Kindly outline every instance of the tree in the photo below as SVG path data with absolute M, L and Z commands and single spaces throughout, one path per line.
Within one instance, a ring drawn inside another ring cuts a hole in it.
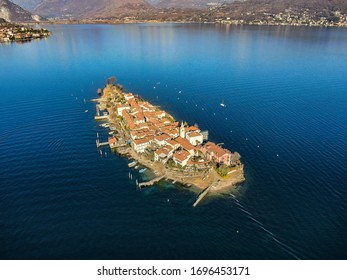
M 115 84 L 117 80 L 115 76 L 111 76 L 113 77 L 109 77 L 107 80 L 107 84 L 114 85 Z
M 238 152 L 234 152 L 231 157 L 232 164 L 233 163 L 235 163 L 239 161 L 241 157 L 239 153 Z
M 227 165 L 223 164 L 221 164 L 217 169 L 218 174 L 223 177 L 227 175 L 229 171 L 229 169 Z

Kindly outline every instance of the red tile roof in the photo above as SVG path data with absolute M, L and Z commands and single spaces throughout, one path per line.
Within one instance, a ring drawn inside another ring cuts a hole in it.
M 205 149 L 210 152 L 211 152 L 215 153 L 213 154 L 219 157 L 223 156 L 225 154 L 232 153 L 229 150 L 221 148 L 221 147 L 212 142 L 208 142 L 202 147 Z
M 190 156 L 189 152 L 182 150 L 180 151 L 176 151 L 173 156 L 175 158 L 180 161 L 183 161 L 190 157 Z

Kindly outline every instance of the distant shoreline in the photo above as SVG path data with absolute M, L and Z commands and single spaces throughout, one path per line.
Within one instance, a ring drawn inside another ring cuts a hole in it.
M 244 26 L 281 26 L 288 27 L 286 26 L 295 27 L 330 27 L 347 28 L 347 22 L 339 25 L 335 24 L 302 24 L 274 23 L 264 23 L 246 22 L 242 23 L 235 21 L 216 22 L 188 21 L 170 21 L 148 20 L 133 20 L 129 21 L 123 20 L 54 20 L 50 21 L 43 21 L 33 23 L 35 24 L 45 24 L 58 25 L 60 24 L 64 25 L 72 24 L 70 25 L 93 24 L 107 24 L 111 25 L 126 24 L 166 24 L 170 23 L 179 24 L 217 24 L 221 25 Z

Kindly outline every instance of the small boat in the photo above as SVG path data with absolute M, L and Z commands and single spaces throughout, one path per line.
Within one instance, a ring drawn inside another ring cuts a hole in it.
M 89 110 L 85 110 L 86 114 L 88 111 Z
M 222 102 L 221 101 L 220 106 L 225 107 L 227 106 L 225 104 L 223 99 Z
M 138 169 L 139 166 L 135 166 L 134 169 Z
M 141 169 L 140 168 L 139 173 L 142 173 L 146 171 L 148 169 L 146 168 L 142 168 L 144 169 Z
M 135 161 L 131 162 L 128 164 L 128 167 L 133 167 L 138 163 Z

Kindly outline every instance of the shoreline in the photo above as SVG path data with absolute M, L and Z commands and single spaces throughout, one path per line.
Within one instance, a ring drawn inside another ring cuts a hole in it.
M 336 24 L 303 24 L 295 23 L 297 24 L 281 23 L 269 23 L 247 22 L 232 22 L 234 21 L 226 22 L 218 22 L 190 21 L 186 20 L 178 21 L 171 21 L 149 20 L 134 20 L 130 21 L 124 20 L 54 20 L 50 21 L 41 21 L 32 24 L 42 25 L 43 24 L 50 25 L 48 24 L 55 25 L 67 25 L 96 24 L 106 24 L 110 25 L 127 24 L 188 24 L 215 24 L 227 26 L 272 26 L 295 27 L 318 27 L 322 28 L 323 27 L 327 28 L 330 27 L 343 28 L 347 28 L 347 23 L 338 25 Z
M 245 181 L 244 172 L 244 167 L 240 160 L 240 155 L 236 152 L 232 152 L 208 140 L 208 131 L 202 131 L 198 126 L 190 126 L 182 120 L 181 125 L 168 113 L 144 100 L 138 95 L 124 92 L 122 85 L 116 85 L 108 82 L 103 90 L 98 89 L 99 98 L 91 100 L 96 103 L 96 120 L 106 120 L 106 124 L 99 125 L 110 130 L 108 142 L 101 143 L 97 138 L 97 148 L 107 144 L 113 150 L 120 154 L 131 158 L 152 171 L 156 177 L 171 180 L 187 186 L 193 186 L 200 190 L 204 190 L 210 187 L 211 191 L 218 191 L 226 188 L 233 187 Z M 157 182 L 154 177 L 153 182 Z

